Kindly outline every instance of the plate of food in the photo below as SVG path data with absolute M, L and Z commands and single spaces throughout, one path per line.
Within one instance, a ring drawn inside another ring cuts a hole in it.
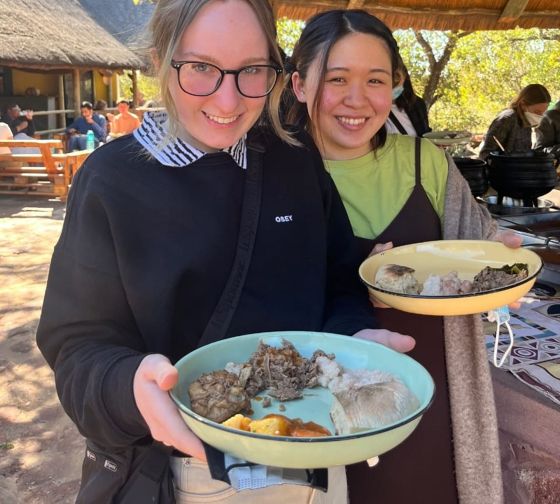
M 531 289 L 542 267 L 540 256 L 524 248 L 511 249 L 499 242 L 478 240 L 440 240 L 397 247 L 369 257 L 360 265 L 359 274 L 373 296 L 382 303 L 406 312 L 428 315 L 450 316 L 482 313 L 515 302 Z
M 170 394 L 185 422 L 198 437 L 210 445 L 243 460 L 276 467 L 310 469 L 352 464 L 383 454 L 405 440 L 414 430 L 433 400 L 434 383 L 426 369 L 413 359 L 379 344 L 352 337 L 326 333 L 299 331 L 284 331 L 246 335 L 227 339 L 197 349 L 178 361 L 179 381 Z
M 435 144 L 439 146 L 465 145 L 471 142 L 472 135 L 469 131 L 459 131 L 443 130 L 445 131 L 433 132 L 424 133 L 423 137 L 429 139 Z

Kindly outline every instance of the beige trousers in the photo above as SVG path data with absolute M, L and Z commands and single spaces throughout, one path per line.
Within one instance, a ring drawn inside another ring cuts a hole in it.
M 237 491 L 227 484 L 211 478 L 208 467 L 205 463 L 193 458 L 187 458 L 171 457 L 171 469 L 174 475 L 176 504 L 218 503 L 223 504 L 348 504 L 345 468 L 341 467 L 330 468 L 328 476 L 328 493 L 302 485 L 275 485 L 262 489 Z

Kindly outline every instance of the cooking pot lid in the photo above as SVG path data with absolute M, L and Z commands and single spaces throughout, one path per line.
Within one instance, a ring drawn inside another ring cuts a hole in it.
M 515 151 L 509 152 L 497 151 L 493 151 L 489 153 L 489 157 L 502 159 L 509 158 L 517 159 L 518 158 L 526 158 L 543 159 L 552 160 L 556 158 L 551 154 L 540 151 L 532 150 L 528 151 Z

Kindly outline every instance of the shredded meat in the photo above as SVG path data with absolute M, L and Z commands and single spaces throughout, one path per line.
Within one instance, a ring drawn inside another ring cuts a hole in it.
M 257 350 L 243 367 L 250 366 L 251 373 L 245 384 L 247 394 L 252 397 L 264 390 L 268 390 L 268 395 L 282 401 L 286 401 L 302 397 L 303 388 L 312 388 L 318 386 L 318 375 L 319 371 L 315 361 L 318 355 L 326 355 L 321 351 L 316 351 L 310 359 L 303 358 L 289 341 L 283 340 L 281 348 L 275 348 L 260 342 Z
M 196 413 L 204 417 L 219 423 L 242 411 L 250 409 L 250 400 L 241 383 L 238 376 L 224 370 L 214 371 L 214 372 L 201 375 L 197 380 L 190 384 L 188 391 L 191 403 L 191 409 Z
M 242 364 L 228 363 L 226 369 L 204 374 L 191 384 L 188 389 L 192 411 L 216 422 L 222 422 L 243 411 L 250 412 L 250 399 L 266 389 L 268 396 L 263 401 L 263 407 L 271 406 L 271 396 L 282 402 L 302 397 L 303 389 L 319 386 L 320 367 L 316 361 L 319 356 L 334 360 L 335 354 L 327 354 L 321 350 L 316 350 L 310 359 L 304 358 L 289 341 L 283 340 L 281 348 L 272 347 L 261 342 L 248 361 Z
M 482 271 L 475 276 L 472 289 L 475 292 L 482 292 L 513 284 L 527 277 L 528 275 L 527 270 L 523 270 L 516 273 L 509 273 L 502 268 L 497 268 L 485 267 Z

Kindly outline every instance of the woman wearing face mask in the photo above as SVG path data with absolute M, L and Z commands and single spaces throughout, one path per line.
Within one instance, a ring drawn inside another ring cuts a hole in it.
M 387 133 L 397 133 L 421 137 L 430 130 L 427 107 L 423 99 L 415 94 L 408 70 L 399 56 L 399 67 L 398 71 L 401 76 L 401 81 L 393 88 L 392 95 L 393 102 L 390 114 L 386 124 Z
M 389 247 L 436 239 L 498 239 L 497 227 L 485 209 L 476 203 L 466 182 L 444 152 L 427 140 L 403 135 L 388 134 L 384 125 L 391 109 L 392 91 L 400 80 L 397 44 L 390 30 L 378 19 L 363 11 L 339 10 L 319 14 L 310 19 L 294 49 L 289 68 L 292 73 L 290 92 L 296 96 L 285 116 L 289 122 L 310 132 L 342 197 L 364 259 L 371 252 Z M 425 365 L 435 379 L 437 392 L 434 403 L 410 438 L 394 450 L 380 457 L 379 465 L 371 469 L 364 463 L 348 468 L 351 503 L 361 504 L 366 502 L 395 503 L 413 502 L 430 503 L 498 504 L 502 502 L 502 485 L 494 399 L 480 316 L 442 318 L 409 314 L 385 307 L 375 311 L 383 327 L 412 334 L 418 342 L 411 355 Z M 502 238 L 513 246 L 520 246 L 520 239 L 510 236 Z
M 555 104 L 553 108 L 545 112 L 541 121 L 536 130 L 535 150 L 537 150 L 553 154 L 557 160 L 560 159 L 560 101 Z
M 173 471 L 176 502 L 265 503 L 344 503 L 347 497 L 344 468 L 330 469 L 328 494 L 302 484 L 285 484 L 241 491 L 210 477 L 202 442 L 186 427 L 168 393 L 178 379 L 173 362 L 206 342 L 208 323 L 230 281 L 230 270 L 237 271 L 238 234 L 244 251 L 253 247 L 236 306 L 220 337 L 275 330 L 323 330 L 383 341 L 400 350 L 411 349 L 413 339 L 375 328 L 365 289 L 359 283 L 352 233 L 342 204 L 316 150 L 301 147 L 279 124 L 278 105 L 281 93 L 281 59 L 277 49 L 272 11 L 266 0 L 158 0 L 151 22 L 152 43 L 167 113 L 148 113 L 134 134 L 118 138 L 91 154 L 73 181 L 64 228 L 54 252 L 37 339 L 39 347 L 55 372 L 60 401 L 88 442 L 78 503 L 129 502 L 139 504 L 158 498 L 140 486 L 145 470 Z M 176 450 L 161 462 L 142 465 L 151 454 L 154 439 Z M 273 128 L 263 132 L 253 125 L 266 115 Z M 245 205 L 254 226 L 247 231 Z M 252 246 L 246 243 L 245 236 L 252 236 Z
M 522 89 L 509 108 L 501 112 L 492 122 L 485 136 L 479 152 L 479 157 L 484 160 L 490 152 L 501 150 L 497 140 L 507 152 L 520 152 L 532 150 L 532 129 L 538 125 L 551 100 L 548 90 L 542 84 L 531 84 Z

